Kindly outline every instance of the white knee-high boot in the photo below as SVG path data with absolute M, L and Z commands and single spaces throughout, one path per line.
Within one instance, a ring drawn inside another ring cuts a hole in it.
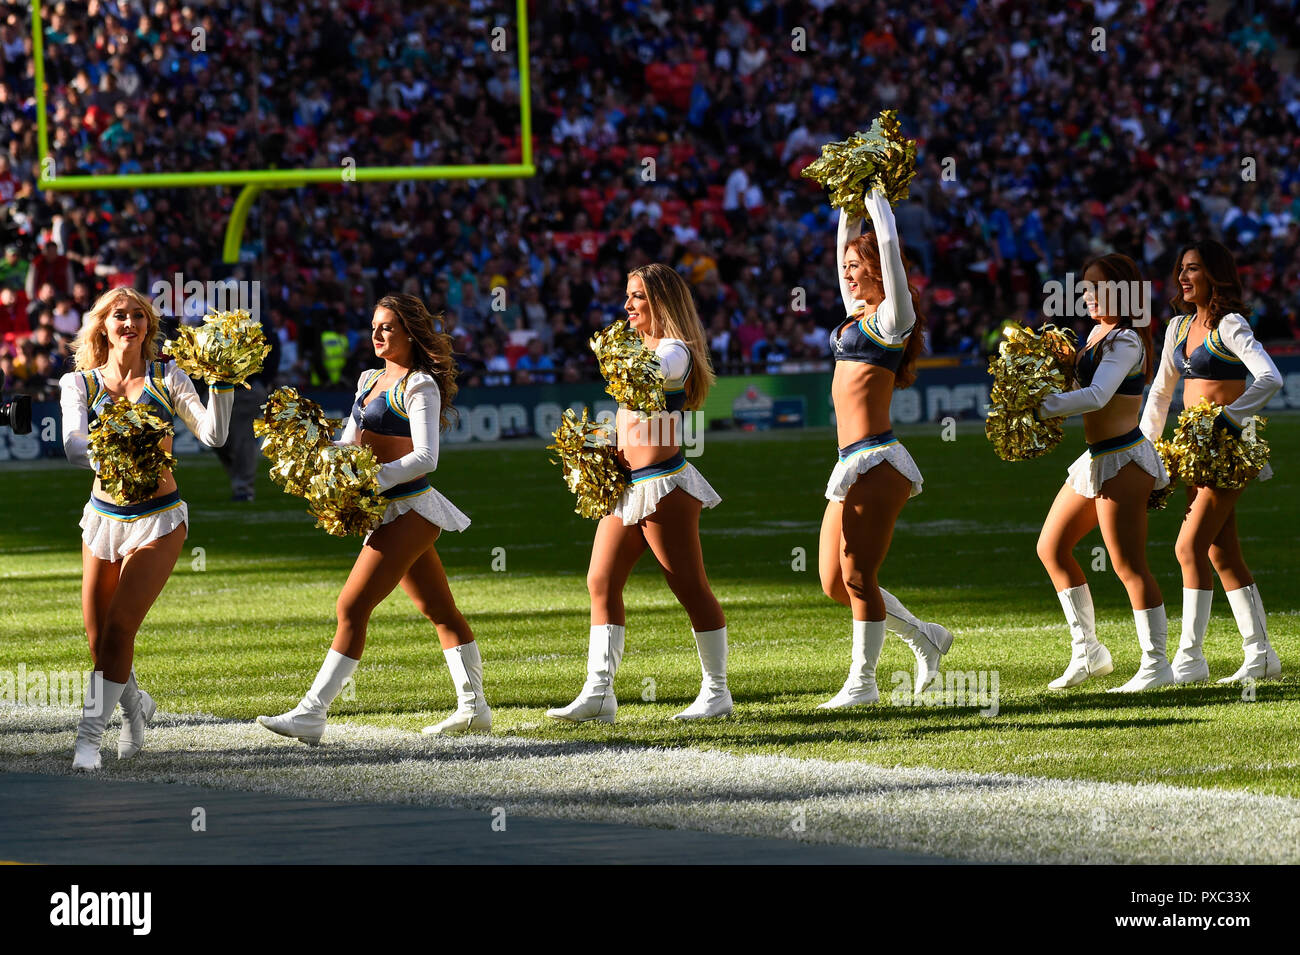
M 1244 657 L 1243 664 L 1232 676 L 1220 679 L 1218 683 L 1239 682 L 1246 679 L 1271 679 L 1280 676 L 1281 670 L 1280 661 L 1268 639 L 1265 615 L 1257 585 L 1251 585 L 1226 593 L 1241 635 Z
M 95 771 L 101 768 L 100 751 L 103 733 L 115 710 L 127 685 L 106 680 L 101 671 L 95 671 L 86 690 L 83 712 L 76 731 L 73 765 L 74 770 Z
M 120 700 L 122 712 L 122 727 L 118 745 L 118 759 L 129 759 L 138 753 L 144 746 L 145 728 L 152 719 L 156 711 L 156 703 L 148 693 L 138 687 L 134 670 L 132 670 Z
M 1177 684 L 1203 681 L 1209 678 L 1208 664 L 1204 657 L 1202 647 L 1209 620 L 1214 590 L 1204 590 L 1184 588 L 1180 643 L 1171 664 Z
M 309 745 L 318 745 L 324 733 L 328 708 L 341 691 L 347 680 L 355 671 L 360 662 L 336 651 L 331 648 L 310 689 L 295 708 L 278 716 L 258 716 L 258 723 L 272 732 L 299 740 Z
M 1134 615 L 1139 644 L 1142 650 L 1142 660 L 1138 672 L 1122 686 L 1110 688 L 1109 692 L 1134 692 L 1175 683 L 1174 673 L 1166 657 L 1167 627 L 1165 608 L 1163 604 L 1154 608 L 1134 611 Z
M 596 720 L 613 724 L 618 706 L 613 687 L 614 679 L 624 651 L 625 641 L 625 626 L 609 624 L 591 625 L 590 632 L 586 681 L 579 695 L 568 706 L 548 709 L 546 715 L 551 718 L 573 722 Z
M 862 621 L 854 620 L 850 670 L 847 680 L 841 689 L 830 701 L 820 704 L 818 708 L 832 709 L 879 702 L 879 696 L 875 671 L 884 640 L 885 630 L 885 621 Z
M 456 691 L 458 702 L 457 710 L 448 718 L 434 725 L 426 727 L 421 732 L 432 735 L 462 734 L 470 732 L 487 733 L 491 730 L 492 715 L 484 694 L 481 657 L 476 640 L 469 643 L 442 651 Z
M 1089 588 L 1086 584 L 1060 591 L 1057 595 L 1065 615 L 1071 635 L 1071 659 L 1064 673 L 1049 683 L 1049 688 L 1062 689 L 1079 685 L 1090 677 L 1107 675 L 1113 671 L 1113 665 L 1109 651 L 1096 637 L 1094 608 Z
M 673 720 L 687 720 L 730 715 L 733 709 L 733 702 L 727 683 L 726 673 L 728 650 L 726 625 L 721 628 L 710 631 L 693 631 L 702 670 L 702 681 L 701 688 L 694 702 L 684 710 L 673 716 Z
M 917 661 L 914 689 L 914 693 L 921 694 L 937 677 L 940 671 L 940 659 L 951 647 L 953 636 L 947 629 L 936 623 L 922 621 L 913 614 L 893 595 L 883 588 L 879 588 L 886 608 L 886 629 L 896 634 L 912 649 Z

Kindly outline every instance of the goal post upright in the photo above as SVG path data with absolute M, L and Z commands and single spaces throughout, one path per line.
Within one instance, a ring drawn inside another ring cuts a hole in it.
M 243 186 L 229 220 L 223 248 L 223 260 L 229 264 L 237 260 L 243 229 L 255 198 L 265 188 L 299 188 L 312 183 L 381 182 L 420 180 L 453 180 L 533 177 L 536 173 L 533 157 L 527 16 L 527 0 L 515 0 L 520 100 L 520 159 L 519 163 L 441 166 L 388 166 L 347 168 L 303 168 L 105 175 L 59 175 L 50 157 L 42 31 L 41 0 L 31 0 L 32 34 L 39 151 L 37 187 L 47 191 L 92 191 L 106 189 L 190 188 L 225 186 Z

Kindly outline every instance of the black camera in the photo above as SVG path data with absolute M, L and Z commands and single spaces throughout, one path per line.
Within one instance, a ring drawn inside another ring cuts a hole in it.
M 31 432 L 31 397 L 24 395 L 16 395 L 7 400 L 3 397 L 4 373 L 0 371 L 0 428 L 7 427 L 15 434 L 27 434 Z

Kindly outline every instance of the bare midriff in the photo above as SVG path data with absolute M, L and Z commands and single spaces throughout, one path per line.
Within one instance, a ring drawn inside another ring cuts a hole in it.
M 1239 380 L 1184 379 L 1183 407 L 1191 407 L 1206 398 L 1217 404 L 1225 406 L 1231 404 L 1241 397 L 1246 388 L 1246 382 Z
M 1244 380 L 1219 380 L 1183 378 L 1183 406 L 1189 408 L 1206 398 L 1219 405 L 1226 406 L 1236 401 L 1245 392 L 1246 384 Z M 1204 344 L 1209 331 L 1199 322 L 1193 322 L 1183 346 L 1185 354 L 1190 356 Z M 1193 342 L 1193 333 L 1200 332 L 1200 341 Z
M 855 442 L 891 430 L 890 412 L 896 374 L 888 368 L 863 362 L 842 360 L 835 363 L 832 385 L 832 400 L 835 413 L 838 446 L 843 448 Z M 852 320 L 841 326 L 840 335 Z
M 1090 445 L 1131 432 L 1138 424 L 1142 403 L 1142 396 L 1115 394 L 1103 408 L 1083 414 L 1085 438 Z
M 655 412 L 643 419 L 634 411 L 620 407 L 616 420 L 619 460 L 628 468 L 634 470 L 655 465 L 672 457 L 679 451 L 679 438 L 678 429 L 682 415 L 690 412 Z
M 382 464 L 397 460 L 413 451 L 413 442 L 410 437 L 401 435 L 386 435 L 362 429 L 358 433 L 358 443 L 371 448 L 377 460 Z

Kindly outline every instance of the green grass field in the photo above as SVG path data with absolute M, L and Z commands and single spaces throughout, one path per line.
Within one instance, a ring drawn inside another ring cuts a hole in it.
M 481 642 L 497 736 L 656 748 L 685 747 L 733 753 L 1119 783 L 1154 783 L 1300 797 L 1295 743 L 1300 734 L 1294 539 L 1300 435 L 1284 415 L 1269 430 L 1277 479 L 1246 492 L 1238 511 L 1245 551 L 1259 582 L 1286 679 L 1257 685 L 1253 702 L 1237 688 L 1193 684 L 1123 697 L 1104 693 L 1137 669 L 1138 649 L 1123 589 L 1111 573 L 1090 572 L 1101 637 L 1116 658 L 1115 674 L 1061 694 L 1045 688 L 1067 663 L 1069 639 L 1056 597 L 1033 552 L 1038 526 L 1083 438 L 1076 428 L 1057 452 L 1035 462 L 1001 464 L 977 428 L 958 431 L 956 441 L 940 441 L 937 426 L 903 433 L 926 479 L 925 492 L 907 505 L 880 580 L 921 617 L 943 622 L 957 635 L 944 669 L 998 672 L 998 714 L 984 717 L 975 707 L 880 706 L 833 712 L 815 710 L 844 680 L 849 654 L 849 612 L 821 595 L 816 572 L 816 538 L 835 442 L 829 432 L 708 438 L 699 467 L 724 499 L 702 518 L 702 537 L 711 580 L 729 618 L 734 717 L 684 727 L 666 718 L 694 697 L 700 679 L 688 622 L 647 554 L 629 585 L 627 653 L 616 684 L 622 705 L 616 726 L 558 724 L 543 718 L 544 708 L 569 701 L 582 683 L 588 621 L 584 576 L 594 524 L 575 516 L 558 472 L 540 447 L 445 448 L 435 484 L 474 520 L 469 531 L 438 542 L 456 597 Z M 241 721 L 290 708 L 310 684 L 332 636 L 334 601 L 360 543 L 315 530 L 299 503 L 263 478 L 255 505 L 236 505 L 215 459 L 186 459 L 177 474 L 193 521 L 184 556 L 137 641 L 137 673 L 165 712 Z M 84 670 L 88 660 L 80 619 L 78 518 L 90 484 L 87 472 L 51 466 L 0 472 L 8 517 L 0 537 L 0 669 Z M 399 591 L 378 608 L 353 699 L 335 703 L 330 722 L 414 731 L 451 710 L 454 700 L 432 630 Z M 1171 548 L 1182 512 L 1172 507 L 1152 515 L 1150 559 L 1171 614 L 1171 652 L 1176 643 L 1182 588 Z M 1230 674 L 1240 662 L 1240 640 L 1220 589 L 1205 646 L 1213 677 Z M 912 670 L 912 653 L 890 637 L 878 670 L 885 700 L 895 671 Z M 1100 539 L 1095 531 L 1078 550 L 1086 568 Z M 191 549 L 203 548 L 201 571 Z

